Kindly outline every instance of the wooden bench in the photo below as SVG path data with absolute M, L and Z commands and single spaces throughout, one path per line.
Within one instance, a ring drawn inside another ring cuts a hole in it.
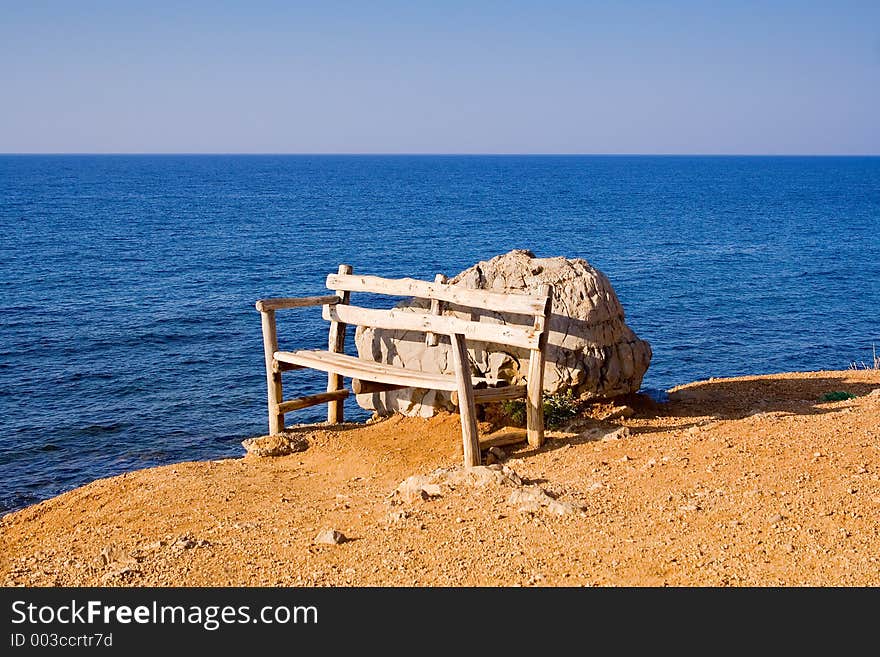
M 352 391 L 357 394 L 411 387 L 450 391 L 460 413 L 465 467 L 479 465 L 481 461 L 475 409 L 475 404 L 521 398 L 526 398 L 528 443 L 540 447 L 544 436 L 542 386 L 551 308 L 552 287 L 545 285 L 534 295 L 470 289 L 447 284 L 444 276 L 438 274 L 433 282 L 405 278 L 395 279 L 354 275 L 350 266 L 341 265 L 337 273 L 327 276 L 326 285 L 334 294 L 313 297 L 260 299 L 255 305 L 261 314 L 268 396 L 269 434 L 277 434 L 284 430 L 284 417 L 287 413 L 321 403 L 328 403 L 328 423 L 343 422 L 343 403 L 350 392 L 343 387 L 343 377 L 352 378 Z M 346 355 L 344 350 L 347 325 L 425 332 L 428 347 L 437 347 L 441 334 L 450 338 L 454 375 L 413 370 Z M 526 385 L 511 385 L 472 377 L 467 350 L 467 339 L 530 349 L 530 357 Z M 276 310 L 314 306 L 323 305 L 323 319 L 330 321 L 328 350 L 279 351 L 275 315 Z M 327 392 L 283 401 L 282 372 L 308 368 L 328 372 Z M 383 295 L 421 298 L 432 302 L 428 312 L 415 312 L 398 309 L 380 310 L 350 305 L 351 292 L 364 292 Z M 499 324 L 475 313 L 468 319 L 442 314 L 447 303 L 459 308 L 477 309 L 521 315 L 528 324 Z

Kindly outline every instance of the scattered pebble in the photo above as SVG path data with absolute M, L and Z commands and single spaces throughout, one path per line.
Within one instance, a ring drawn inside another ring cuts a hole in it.
M 334 529 L 327 529 L 319 532 L 314 541 L 317 544 L 340 544 L 345 542 L 349 539 L 341 532 Z
M 602 441 L 615 441 L 630 437 L 632 433 L 628 427 L 621 427 L 615 430 L 604 434 L 601 438 Z
M 181 551 L 191 549 L 196 547 L 197 543 L 194 539 L 187 535 L 182 535 L 172 544 L 171 549 Z

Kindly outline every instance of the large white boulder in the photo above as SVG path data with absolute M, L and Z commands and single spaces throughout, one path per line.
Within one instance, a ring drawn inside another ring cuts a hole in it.
M 449 283 L 469 288 L 516 292 L 533 291 L 546 282 L 553 286 L 553 310 L 544 377 L 544 392 L 553 393 L 571 389 L 577 397 L 607 397 L 636 392 L 649 365 L 652 353 L 649 343 L 638 338 L 625 322 L 623 309 L 607 277 L 584 260 L 561 257 L 537 258 L 529 251 L 515 250 L 475 265 L 455 276 Z M 359 327 L 354 337 L 360 358 L 431 372 L 452 373 L 453 366 L 448 338 L 442 337 L 438 346 L 426 346 L 423 333 Z M 386 415 L 396 412 L 429 417 L 439 410 L 452 410 L 451 393 L 408 388 L 386 392 L 357 395 L 360 407 Z M 528 366 L 528 350 L 485 343 L 469 342 L 469 355 L 474 376 L 518 382 L 525 376 Z M 411 299 L 398 306 L 414 312 L 426 312 L 429 304 L 423 300 Z M 443 314 L 472 318 L 472 310 L 450 305 Z M 509 317 L 502 313 L 488 313 L 496 321 L 522 320 L 521 316 Z

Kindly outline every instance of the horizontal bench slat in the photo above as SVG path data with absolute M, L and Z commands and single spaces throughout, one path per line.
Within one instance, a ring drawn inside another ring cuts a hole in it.
M 278 404 L 278 408 L 277 412 L 283 414 L 296 410 L 332 401 L 336 401 L 343 400 L 349 396 L 349 391 L 345 389 L 334 391 L 326 392 L 285 401 Z
M 301 297 L 293 298 L 270 298 L 257 300 L 256 305 L 257 310 L 262 312 L 281 309 L 314 306 L 340 303 L 341 299 L 337 296 L 333 295 L 326 295 L 322 296 Z
M 504 387 L 474 389 L 474 399 L 476 404 L 481 404 L 511 400 L 516 399 L 524 399 L 527 395 L 527 385 L 509 385 Z M 452 392 L 452 403 L 458 406 L 458 396 L 456 391 Z
M 394 384 L 381 383 L 370 381 L 362 381 L 359 379 L 353 379 L 351 384 L 352 392 L 357 395 L 364 394 L 370 394 L 401 389 L 406 386 Z
M 408 370 L 343 354 L 317 350 L 301 350 L 292 352 L 275 352 L 274 357 L 277 361 L 292 363 L 327 372 L 334 372 L 351 378 L 412 387 L 451 391 L 456 389 L 455 376 Z
M 445 335 L 462 334 L 466 339 L 522 347 L 528 349 L 538 349 L 540 334 L 532 327 L 471 321 L 452 316 L 438 316 L 425 313 L 396 310 L 379 310 L 347 305 L 334 305 L 323 307 L 323 318 L 326 320 L 385 329 L 411 331 L 431 332 Z
M 374 276 L 366 276 L 329 274 L 326 283 L 328 289 L 356 292 L 367 292 L 397 296 L 434 299 L 464 306 L 479 308 L 495 311 L 529 315 L 543 314 L 546 299 L 540 296 L 517 293 L 505 293 L 473 289 L 442 283 L 423 281 L 411 278 L 391 279 Z

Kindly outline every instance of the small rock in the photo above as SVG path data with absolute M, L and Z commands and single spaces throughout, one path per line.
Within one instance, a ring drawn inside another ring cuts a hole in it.
M 571 505 L 554 500 L 547 504 L 547 511 L 557 515 L 569 515 L 575 512 L 576 509 Z
M 508 504 L 515 507 L 522 512 L 537 512 L 544 508 L 550 513 L 558 515 L 569 515 L 582 510 L 580 507 L 553 499 L 544 490 L 537 486 L 529 486 L 529 487 L 518 489 L 513 491 L 508 499 Z
M 623 439 L 631 436 L 631 430 L 627 427 L 620 427 L 613 431 L 604 434 L 601 438 L 602 441 L 614 441 Z
M 540 511 L 541 507 L 553 500 L 547 496 L 545 492 L 536 486 L 514 490 L 508 498 L 508 505 L 517 507 L 519 511 L 533 512 Z
M 627 462 L 631 460 L 632 460 L 628 455 L 624 455 L 620 460 L 623 462 Z
M 494 464 L 489 466 L 477 466 L 465 469 L 461 468 L 456 468 L 442 473 L 443 480 L 451 484 L 464 484 L 480 486 L 485 486 L 491 484 L 497 484 L 517 487 L 522 484 L 520 477 L 506 465 Z
M 249 454 L 259 457 L 275 457 L 287 455 L 292 453 L 304 451 L 308 448 L 309 444 L 307 439 L 298 435 L 287 433 L 263 436 L 245 439 L 241 444 Z
M 394 493 L 407 502 L 413 502 L 421 500 L 427 500 L 433 497 L 439 497 L 442 493 L 442 488 L 437 484 L 431 483 L 429 477 L 418 475 L 414 475 L 409 477 L 399 484 Z
M 699 506 L 695 504 L 686 504 L 688 505 L 683 505 L 679 507 L 679 510 L 684 512 L 688 512 L 700 510 Z
M 519 475 L 514 471 L 506 466 L 504 466 L 502 473 L 504 476 L 504 481 L 501 483 L 508 483 L 514 486 L 522 486 L 522 481 Z
M 777 513 L 772 515 L 768 518 L 768 522 L 771 524 L 775 524 L 783 521 L 785 519 L 784 518 L 781 514 Z
M 314 541 L 317 544 L 340 544 L 345 542 L 349 539 L 341 532 L 334 529 L 326 529 L 319 532 Z
M 185 535 L 178 538 L 172 546 L 172 549 L 177 550 L 184 550 L 191 549 L 197 546 L 197 542 L 190 537 Z
M 430 497 L 438 497 L 442 495 L 442 490 L 440 484 L 426 484 L 422 487 L 422 491 Z
M 111 545 L 103 548 L 100 553 L 101 565 L 113 570 L 118 570 L 123 567 L 135 568 L 138 564 L 137 559 L 120 547 Z
M 105 573 L 102 577 L 102 582 L 106 584 L 118 577 L 122 577 L 127 574 L 132 573 L 139 573 L 139 570 L 125 566 L 120 566 L 120 567 L 112 569 Z

